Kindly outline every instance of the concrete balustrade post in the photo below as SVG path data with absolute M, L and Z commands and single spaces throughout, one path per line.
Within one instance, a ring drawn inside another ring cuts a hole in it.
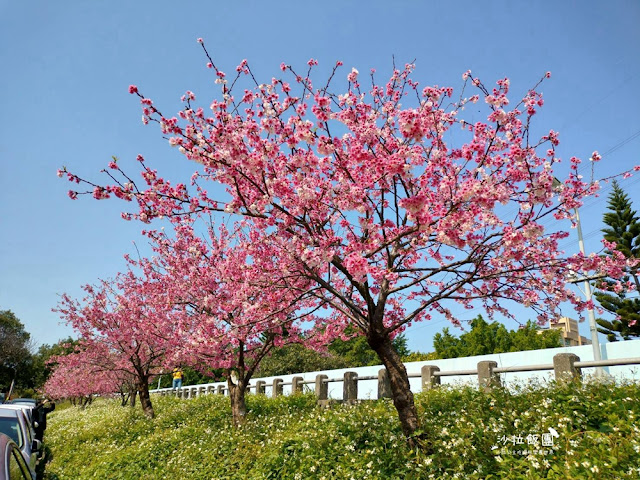
M 581 361 L 577 355 L 569 353 L 561 353 L 555 355 L 553 358 L 554 372 L 556 381 L 560 382 L 581 381 L 581 369 L 576 367 L 575 366 L 575 362 Z
M 328 385 L 327 381 L 329 376 L 320 374 L 316 376 L 315 387 L 315 392 L 316 396 L 319 401 L 326 401 L 328 398 Z
M 392 396 L 389 376 L 386 368 L 384 368 L 379 370 L 378 375 L 378 399 L 387 398 L 391 398 Z
M 256 394 L 265 394 L 266 381 L 257 381 L 256 384 Z
M 303 385 L 304 380 L 303 377 L 297 376 L 292 378 L 292 394 L 301 394 L 303 391 Z
M 215 386 L 211 385 L 207 387 L 207 393 L 210 394 L 214 394 L 215 392 Z
M 273 380 L 272 393 L 272 397 L 274 398 L 283 394 L 283 381 L 281 378 L 277 378 Z
M 480 388 L 487 392 L 492 390 L 492 389 L 501 385 L 500 376 L 492 371 L 497 367 L 497 362 L 493 361 L 482 361 L 478 363 L 477 369 L 478 371 L 478 379 Z
M 358 376 L 356 372 L 345 372 L 343 379 L 343 401 L 346 403 L 353 403 L 357 400 L 358 390 Z
M 441 377 L 434 374 L 440 371 L 439 367 L 432 365 L 426 365 L 421 368 L 421 374 L 422 392 L 433 388 L 441 384 Z
M 218 385 L 216 390 L 218 395 L 224 395 L 224 391 L 225 389 L 224 385 Z

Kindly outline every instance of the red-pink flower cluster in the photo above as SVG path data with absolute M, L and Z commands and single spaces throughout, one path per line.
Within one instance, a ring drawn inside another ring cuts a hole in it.
M 559 136 L 553 129 L 536 143 L 529 141 L 529 121 L 543 102 L 541 94 L 531 89 L 522 101 L 509 110 L 509 79 L 500 79 L 491 91 L 469 72 L 464 73 L 480 91 L 488 107 L 487 122 L 461 121 L 462 107 L 479 96 L 462 97 L 450 107 L 452 88 L 428 87 L 421 89 L 410 78 L 413 64 L 394 71 L 385 85 L 373 84 L 367 97 L 356 85 L 358 70 L 351 70 L 347 92 L 332 94 L 327 87 L 314 90 L 310 76 L 297 75 L 292 68 L 282 63 L 281 70 L 290 70 L 301 91 L 295 94 L 281 78 L 245 89 L 241 98 L 230 111 L 230 87 L 223 85 L 223 98 L 210 103 L 211 115 L 206 117 L 203 109 L 182 111 L 179 118 L 164 117 L 142 96 L 144 115 L 157 121 L 170 143 L 203 168 L 192 180 L 193 194 L 182 184 L 175 186 L 145 166 L 143 172 L 147 190 L 129 189 L 122 198 L 137 201 L 141 209 L 134 216 L 148 223 L 152 218 L 203 214 L 216 211 L 247 216 L 254 231 L 266 237 L 303 272 L 322 286 L 326 301 L 351 320 L 368 317 L 378 301 L 384 304 L 385 318 L 397 318 L 390 331 L 426 316 L 428 311 L 448 316 L 447 302 L 454 301 L 467 306 L 477 300 L 490 312 L 509 313 L 504 302 L 512 299 L 551 314 L 562 301 L 582 302 L 563 283 L 569 269 L 606 269 L 603 258 L 590 263 L 578 256 L 566 258 L 558 248 L 558 241 L 567 234 L 544 228 L 541 220 L 551 215 L 557 220 L 572 220 L 572 210 L 597 191 L 597 184 L 585 182 L 577 172 L 580 160 L 571 158 L 571 171 L 560 188 L 554 187 L 555 148 Z M 222 203 L 209 195 L 198 180 L 211 180 L 227 186 L 230 199 Z M 467 133 L 453 145 L 447 131 L 457 123 Z M 251 76 L 246 60 L 238 68 L 234 85 Z M 419 97 L 416 105 L 399 100 L 411 89 Z M 98 199 L 112 190 L 93 190 Z M 419 306 L 406 309 L 407 300 L 418 301 Z M 318 63 L 313 59 L 308 62 L 310 70 Z
M 253 343 L 265 330 L 282 342 L 284 320 L 317 307 L 327 307 L 327 314 L 315 319 L 323 336 L 342 335 L 347 325 L 363 332 L 389 368 L 393 368 L 393 355 L 383 348 L 389 338 L 413 322 L 440 316 L 456 322 L 451 305 L 481 306 L 488 312 L 511 316 L 510 301 L 526 305 L 538 312 L 540 321 L 558 314 L 560 304 L 570 300 L 579 310 L 588 305 L 567 287 L 565 279 L 574 272 L 602 271 L 613 277 L 623 273 L 624 261 L 618 257 L 565 255 L 557 243 L 568 235 L 561 227 L 571 225 L 575 209 L 598 190 L 598 182 L 587 182 L 577 173 L 581 160 L 571 157 L 568 173 L 559 186 L 555 180 L 557 131 L 534 141 L 530 127 L 534 114 L 544 103 L 541 93 L 532 88 L 520 102 L 509 101 L 509 79 L 501 79 L 491 91 L 468 71 L 462 77 L 478 91 L 468 97 L 463 90 L 457 100 L 450 87 L 419 87 L 412 78 L 413 64 L 394 70 L 386 83 L 376 83 L 372 70 L 370 90 L 363 91 L 355 67 L 347 76 L 346 91 L 335 91 L 331 83 L 341 63 L 336 64 L 327 82 L 315 89 L 310 73 L 303 75 L 284 63 L 279 68 L 292 79 L 274 78 L 265 84 L 256 84 L 248 64 L 243 61 L 230 81 L 214 66 L 221 93 L 205 108 L 186 107 L 177 117 L 165 117 L 141 94 L 143 118 L 156 122 L 165 136 L 197 169 L 188 188 L 184 183 L 173 184 L 140 159 L 145 186 L 124 188 L 117 183 L 97 192 L 123 191 L 119 197 L 137 203 L 138 209 L 128 215 L 147 222 L 160 216 L 174 220 L 177 244 L 161 242 L 163 270 L 180 273 L 180 290 L 193 312 L 181 325 L 189 325 L 191 351 L 201 359 L 211 354 L 211 365 L 231 367 L 227 352 Z M 211 215 L 240 216 L 243 235 L 231 242 L 225 233 L 209 236 L 210 246 L 200 243 L 182 220 L 203 220 L 209 227 Z M 465 104 L 485 99 L 474 108 L 474 118 L 463 119 Z M 485 108 L 486 122 L 475 119 L 477 108 Z M 313 59 L 307 63 L 309 73 L 318 64 Z M 550 227 L 544 222 L 553 217 L 558 223 Z M 299 331 L 286 327 L 288 334 L 299 335 Z

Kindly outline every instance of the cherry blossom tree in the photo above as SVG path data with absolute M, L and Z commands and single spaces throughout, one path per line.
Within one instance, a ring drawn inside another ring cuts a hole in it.
M 143 411 L 151 418 L 155 415 L 149 393 L 149 380 L 165 365 L 176 339 L 176 330 L 180 325 L 180 318 L 184 315 L 183 310 L 172 305 L 167 298 L 167 287 L 145 275 L 138 276 L 131 270 L 120 274 L 112 281 L 101 281 L 98 286 L 85 285 L 86 297 L 81 301 L 75 300 L 64 294 L 56 310 L 70 324 L 83 340 L 83 347 L 88 352 L 93 352 L 92 358 L 96 358 L 102 368 L 130 376 L 134 381 Z M 110 363 L 106 365 L 103 359 L 109 359 Z
M 569 272 L 600 270 L 615 278 L 621 276 L 626 259 L 563 254 L 557 243 L 569 234 L 555 226 L 550 230 L 543 223 L 548 219 L 570 226 L 573 209 L 598 190 L 598 183 L 584 181 L 577 171 L 581 161 L 573 156 L 569 161 L 568 174 L 559 188 L 554 186 L 558 133 L 552 130 L 536 139 L 530 123 L 544 101 L 537 85 L 514 104 L 509 99 L 510 80 L 501 78 L 491 90 L 468 72 L 463 75 L 464 86 L 457 96 L 450 87 L 422 87 L 412 78 L 413 64 L 394 69 L 388 81 L 379 84 L 372 70 L 368 88 L 355 68 L 342 77 L 338 62 L 325 83 L 313 84 L 311 72 L 318 62 L 310 60 L 306 75 L 282 63 L 283 77 L 259 84 L 245 60 L 237 67 L 235 76 L 229 77 L 215 65 L 202 44 L 221 91 L 205 108 L 196 105 L 195 93 L 186 92 L 178 117 L 166 116 L 133 85 L 128 90 L 142 101 L 143 123 L 156 123 L 167 140 L 198 167 L 189 185 L 164 178 L 139 155 L 143 180 L 140 186 L 113 161 L 109 164 L 107 185 L 91 182 L 63 169 L 57 173 L 74 182 L 91 186 L 69 191 L 71 199 L 87 193 L 99 200 L 113 196 L 138 204 L 138 210 L 122 214 L 127 219 L 200 217 L 206 220 L 214 213 L 242 216 L 261 238 L 267 239 L 291 277 L 296 275 L 314 283 L 313 297 L 332 308 L 324 320 L 328 329 L 350 325 L 362 333 L 389 373 L 393 399 L 404 433 L 410 438 L 420 427 L 405 367 L 391 345 L 392 337 L 414 322 L 445 316 L 456 324 L 451 305 L 482 306 L 490 314 L 510 315 L 509 302 L 517 302 L 538 311 L 540 321 L 558 315 L 561 304 L 569 300 L 579 311 L 586 306 L 564 283 Z M 464 118 L 464 106 L 477 102 L 487 113 L 486 121 Z M 214 187 L 224 184 L 227 194 L 210 194 L 221 191 Z
M 112 395 L 122 387 L 122 376 L 113 367 L 112 356 L 102 348 L 91 348 L 84 345 L 78 345 L 73 353 L 51 357 L 48 362 L 55 365 L 52 373 L 43 387 L 44 393 L 49 397 L 56 400 L 69 399 L 83 406 L 91 402 L 94 395 L 108 396 Z
M 254 232 L 247 238 L 240 230 L 230 233 L 224 227 L 215 232 L 212 226 L 208 230 L 207 239 L 197 236 L 190 223 L 181 223 L 175 227 L 176 237 L 170 238 L 162 232 L 147 232 L 157 256 L 143 262 L 145 271 L 157 273 L 162 284 L 169 286 L 168 301 L 185 307 L 187 312 L 179 327 L 180 343 L 172 346 L 184 361 L 198 369 L 223 369 L 227 382 L 234 425 L 243 423 L 246 413 L 245 394 L 253 374 L 261 361 L 273 348 L 284 344 L 304 341 L 309 344 L 313 343 L 320 348 L 326 342 L 327 329 L 314 335 L 308 331 L 313 327 L 317 301 L 311 294 L 313 285 L 306 277 L 288 275 L 273 246 L 262 241 Z

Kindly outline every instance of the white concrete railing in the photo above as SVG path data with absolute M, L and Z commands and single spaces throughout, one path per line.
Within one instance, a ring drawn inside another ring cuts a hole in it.
M 406 363 L 412 391 L 429 388 L 439 384 L 477 382 L 485 389 L 502 382 L 535 380 L 546 381 L 553 379 L 550 371 L 554 372 L 556 378 L 564 377 L 579 378 L 581 369 L 588 370 L 598 366 L 607 367 L 608 373 L 616 378 L 634 381 L 640 380 L 640 368 L 634 366 L 640 364 L 640 340 L 603 344 L 603 360 L 596 362 L 588 358 L 593 354 L 590 346 L 572 347 L 506 353 L 472 357 Z M 319 400 L 334 399 L 352 400 L 356 399 L 379 398 L 389 396 L 389 388 L 385 370 L 379 366 L 316 372 L 309 372 L 291 375 L 255 379 L 248 388 L 249 393 L 262 393 L 274 396 L 304 390 L 315 391 Z M 170 388 L 152 390 L 151 394 L 178 395 L 187 399 L 206 393 L 226 394 L 227 387 L 224 381 L 206 384 L 185 386 L 177 392 Z M 628 355 L 614 358 L 608 358 L 620 353 Z

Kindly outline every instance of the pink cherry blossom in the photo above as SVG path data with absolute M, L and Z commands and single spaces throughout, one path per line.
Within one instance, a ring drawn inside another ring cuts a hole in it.
M 408 324 L 439 317 L 456 322 L 453 307 L 482 308 L 489 314 L 511 316 L 510 303 L 527 304 L 541 320 L 557 315 L 562 302 L 571 302 L 580 311 L 588 306 L 564 281 L 571 272 L 603 272 L 615 279 L 624 274 L 624 258 L 565 254 L 559 248 L 573 220 L 573 209 L 598 192 L 599 184 L 585 181 L 578 172 L 582 160 L 571 156 L 560 188 L 553 186 L 560 134 L 552 130 L 538 139 L 532 137 L 534 117 L 545 102 L 535 87 L 514 102 L 510 97 L 510 81 L 503 77 L 490 89 L 468 72 L 475 95 L 457 100 L 452 88 L 435 86 L 419 88 L 411 65 L 394 69 L 385 83 L 373 82 L 367 92 L 357 83 L 358 71 L 353 69 L 344 88 L 322 80 L 316 89 L 311 79 L 284 65 L 284 78 L 261 83 L 224 82 L 217 97 L 205 104 L 201 115 L 185 114 L 174 119 L 161 115 L 150 100 L 142 103 L 143 112 L 198 171 L 189 190 L 142 163 L 142 182 L 119 197 L 135 205 L 132 215 L 146 223 L 160 217 L 172 220 L 176 232 L 183 232 L 185 216 L 210 228 L 212 216 L 240 218 L 239 228 L 247 238 L 236 251 L 233 242 L 214 248 L 224 270 L 209 280 L 216 288 L 182 289 L 188 294 L 200 291 L 193 301 L 206 316 L 211 304 L 245 323 L 245 310 L 254 321 L 270 323 L 274 311 L 303 312 L 315 303 L 329 308 L 329 315 L 315 320 L 318 335 L 340 335 L 347 326 L 365 336 L 389 372 L 394 400 L 404 432 L 411 437 L 419 424 L 405 369 L 390 340 Z M 225 248 L 235 257 L 248 259 L 278 279 L 273 290 L 260 275 L 250 281 L 266 290 L 219 288 L 217 277 L 247 278 L 241 266 L 229 264 Z M 227 325 L 223 331 L 235 349 L 243 344 L 248 325 Z M 192 265 L 194 274 L 183 276 L 190 281 L 206 278 L 204 266 Z M 247 292 L 260 296 L 260 304 L 246 304 Z M 471 113 L 462 110 L 466 103 L 480 100 Z M 111 193 L 124 188 L 117 183 L 104 190 Z M 219 292 L 229 297 L 223 302 L 212 301 Z M 290 289 L 300 295 L 291 298 L 280 291 Z M 224 354 L 226 368 L 238 368 Z M 201 259 L 198 245 L 190 258 Z M 551 217 L 558 223 L 550 228 L 545 221 Z M 228 197 L 220 201 L 221 186 Z M 312 59 L 305 71 L 318 64 Z M 293 299 L 305 307 L 289 305 Z M 478 108 L 487 119 L 479 120 Z

